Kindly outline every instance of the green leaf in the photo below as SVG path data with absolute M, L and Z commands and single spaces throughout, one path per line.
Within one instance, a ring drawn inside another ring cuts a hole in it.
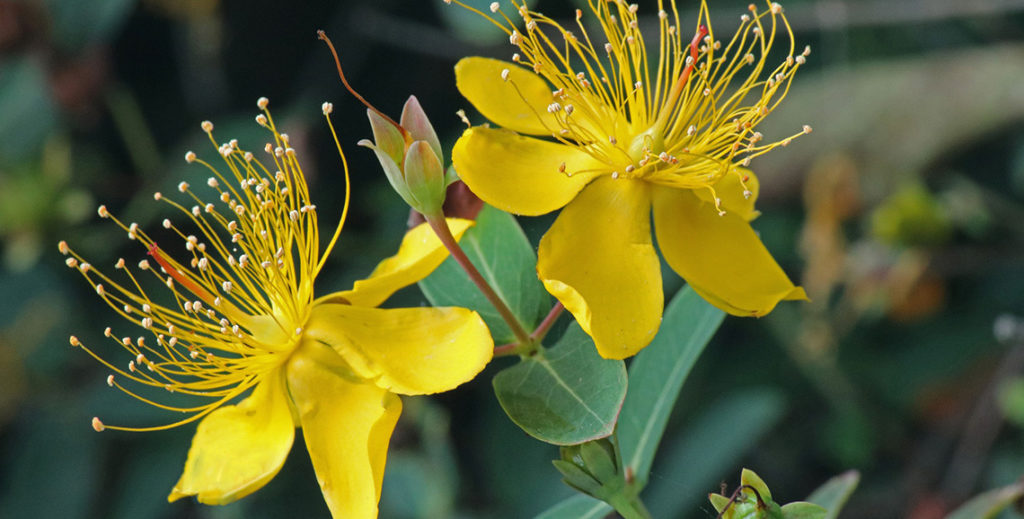
M 821 506 L 827 510 L 826 519 L 836 519 L 839 513 L 857 486 L 860 480 L 860 473 L 855 470 L 851 470 L 830 479 L 813 492 L 806 500 Z
M 583 469 L 575 464 L 564 460 L 553 460 L 552 462 L 556 469 L 562 474 L 564 482 L 568 485 L 581 492 L 591 495 L 597 495 L 601 490 L 602 484 L 596 480 Z
M 563 519 L 567 518 L 582 519 L 604 519 L 613 509 L 608 504 L 586 495 L 576 495 L 559 503 L 553 507 L 538 515 L 534 519 Z
M 971 499 L 948 515 L 945 519 L 991 519 L 1015 502 L 1024 498 L 1024 481 L 1019 481 L 1010 485 L 985 492 Z
M 509 214 L 486 205 L 477 217 L 476 225 L 467 231 L 459 242 L 466 254 L 483 276 L 526 328 L 531 331 L 539 324 L 551 307 L 551 300 L 536 274 L 536 254 L 515 218 Z M 461 306 L 477 311 L 487 324 L 496 342 L 511 342 L 516 338 L 497 312 L 454 260 L 450 258 L 418 285 L 433 306 Z
M 785 505 L 781 507 L 782 513 L 784 519 L 824 519 L 829 516 L 826 509 L 816 504 L 805 502 L 793 502 Z
M 629 370 L 629 391 L 619 419 L 618 438 L 625 465 L 630 468 L 642 487 L 647 480 L 653 458 L 683 383 L 700 354 L 723 320 L 725 314 L 705 301 L 688 286 L 679 291 L 667 308 L 659 332 L 650 345 L 643 349 L 634 359 Z
M 611 435 L 626 393 L 627 376 L 624 364 L 621 360 L 602 359 L 598 354 L 592 339 L 584 333 L 577 323 L 573 323 L 555 346 L 541 351 L 517 364 L 498 373 L 492 381 L 499 402 L 511 420 L 532 436 L 542 441 L 557 445 L 571 445 Z

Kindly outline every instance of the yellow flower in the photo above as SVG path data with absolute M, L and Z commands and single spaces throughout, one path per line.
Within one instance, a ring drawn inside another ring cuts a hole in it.
M 706 3 L 702 2 L 693 38 L 683 36 L 675 2 L 659 3 L 659 55 L 649 54 L 639 27 L 638 8 L 621 0 L 589 0 L 604 34 L 590 35 L 580 10 L 576 11 L 577 34 L 512 0 L 526 31 L 520 32 L 496 1 L 490 5 L 517 51 L 509 62 L 477 57 L 462 59 L 456 66 L 457 88 L 483 115 L 506 129 L 469 128 L 454 146 L 453 162 L 462 180 L 486 202 L 514 214 L 537 215 L 564 208 L 540 243 L 537 271 L 546 288 L 565 305 L 594 340 L 602 357 L 630 357 L 650 342 L 659 328 L 663 306 L 660 266 L 651 239 L 651 211 L 658 244 L 668 264 L 708 301 L 733 315 L 760 316 L 770 312 L 780 300 L 806 299 L 803 289 L 793 285 L 752 230 L 758 181 L 746 167 L 751 159 L 810 131 L 809 127 L 776 143 L 765 143 L 756 126 L 779 104 L 810 49 L 794 56 L 792 33 L 778 3 L 760 11 L 752 4 L 735 34 L 723 45 L 710 28 Z M 782 62 L 772 70 L 766 63 L 779 32 L 790 37 Z M 525 137 L 514 132 L 551 138 Z
M 460 308 L 375 309 L 395 291 L 425 277 L 448 255 L 426 224 L 408 231 L 396 255 L 381 262 L 368 278 L 356 282 L 351 290 L 314 298 L 313 282 L 338 238 L 348 207 L 348 192 L 337 231 L 321 254 L 315 206 L 287 135 L 278 133 L 261 97 L 257 121 L 273 133 L 273 142 L 266 145 L 266 165 L 233 141 L 218 146 L 227 174 L 189 152 L 185 158 L 208 168 L 212 175 L 202 190 L 180 183 L 181 202 L 156 192 L 154 199 L 167 202 L 190 217 L 195 235 L 165 219 L 161 236 L 182 238 L 188 266 L 178 262 L 136 224 L 125 225 L 101 206 L 99 216 L 110 218 L 150 251 L 135 270 L 122 258 L 115 264 L 123 280 L 114 280 L 88 264 L 63 241 L 59 246 L 69 266 L 78 270 L 114 310 L 143 329 L 142 336 L 117 338 L 108 327 L 104 333 L 133 356 L 125 369 L 85 349 L 113 372 L 107 384 L 154 406 L 186 414 L 186 418 L 168 425 L 144 428 L 106 426 L 95 417 L 94 429 L 159 430 L 201 419 L 181 477 L 167 499 L 195 495 L 206 504 L 228 504 L 262 487 L 279 471 L 292 445 L 296 427 L 300 427 L 325 499 L 334 517 L 359 518 L 376 516 L 388 443 L 402 406 L 396 394 L 415 395 L 449 390 L 473 378 L 491 358 L 493 343 L 485 324 L 475 312 Z M 205 403 L 190 407 L 158 402 L 159 390 L 205 398 Z M 453 232 L 460 236 L 472 223 L 465 220 L 449 220 Z M 145 387 L 139 393 L 122 384 L 125 379 Z M 200 190 L 215 195 L 215 203 L 204 202 Z M 234 405 L 228 403 L 252 389 L 248 397 Z M 211 123 L 202 123 L 213 142 Z M 86 348 L 73 336 L 70 344 Z

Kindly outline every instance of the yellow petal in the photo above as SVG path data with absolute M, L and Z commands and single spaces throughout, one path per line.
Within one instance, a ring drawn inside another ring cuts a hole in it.
M 551 212 L 569 203 L 586 184 L 601 172 L 602 165 L 580 149 L 559 143 L 524 137 L 509 131 L 477 127 L 466 130 L 454 146 L 452 160 L 458 174 L 474 193 L 486 202 L 510 213 L 534 216 Z M 565 173 L 560 172 L 561 163 L 565 163 Z
M 275 370 L 256 386 L 251 396 L 236 405 L 220 407 L 201 421 L 192 442 L 183 473 L 168 497 L 168 502 L 187 496 L 196 495 L 201 503 L 218 505 L 230 503 L 259 489 L 277 474 L 291 449 L 295 427 L 283 384 L 282 370 Z
M 744 168 L 736 168 L 727 174 L 714 185 L 715 194 L 720 200 L 720 204 L 723 210 L 737 214 L 749 222 L 755 219 L 761 213 L 754 208 L 759 192 L 759 180 L 751 170 Z M 713 203 L 714 201 L 711 191 L 706 189 L 699 189 L 694 191 L 702 201 Z M 745 196 L 745 191 L 749 192 L 749 196 Z
M 701 200 L 690 191 L 658 187 L 654 193 L 654 220 L 659 246 L 669 265 L 680 275 L 705 299 L 730 314 L 744 316 L 761 316 L 771 311 L 779 301 L 806 299 L 803 288 L 795 287 L 764 246 L 747 221 L 739 215 L 729 212 L 720 217 L 712 204 Z
M 396 291 L 419 281 L 428 275 L 447 258 L 448 252 L 429 226 L 425 222 L 409 230 L 404 237 L 397 253 L 379 263 L 372 273 L 365 279 L 356 281 L 351 290 L 331 294 L 318 299 L 316 303 L 337 302 L 347 302 L 353 305 L 375 307 L 382 303 Z M 447 218 L 449 229 L 457 241 L 465 231 L 475 223 L 470 220 Z
M 477 313 L 463 308 L 438 308 L 434 307 L 391 309 L 367 308 L 336 304 L 315 306 L 305 328 L 305 336 L 332 346 L 361 377 L 374 380 L 377 385 L 397 393 L 411 395 L 446 391 L 470 380 L 482 370 L 492 357 L 493 342 L 486 326 Z
M 663 297 L 659 261 L 651 241 L 649 186 L 644 182 L 604 178 L 595 181 L 564 209 L 541 241 L 538 254 L 538 273 L 545 286 L 574 316 L 584 330 L 593 337 L 599 353 L 604 357 L 620 359 L 633 355 L 649 343 L 659 328 L 663 307 Z
M 517 132 L 536 135 L 550 135 L 560 128 L 554 117 L 545 108 L 553 102 L 552 89 L 548 83 L 532 72 L 516 64 L 483 57 L 469 57 L 461 60 L 455 65 L 456 87 L 483 116 L 498 125 Z M 508 70 L 508 81 L 502 78 L 503 70 Z
M 401 401 L 397 396 L 372 384 L 346 378 L 335 368 L 306 353 L 311 348 L 327 348 L 305 340 L 300 348 L 289 361 L 287 368 L 288 387 L 298 412 L 306 445 L 322 492 L 333 517 L 339 519 L 376 518 L 389 439 L 401 411 Z

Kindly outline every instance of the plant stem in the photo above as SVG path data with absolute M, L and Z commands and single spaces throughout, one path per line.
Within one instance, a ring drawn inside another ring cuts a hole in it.
M 539 343 L 545 336 L 550 329 L 557 320 L 564 308 L 564 307 L 560 301 L 557 301 L 547 315 L 530 336 L 532 340 Z
M 497 294 L 472 263 L 458 244 L 448 227 L 446 221 L 443 216 L 425 216 L 426 220 L 451 255 L 460 265 L 472 281 L 495 308 L 514 334 L 519 342 L 517 347 L 534 343 L 530 335 L 501 298 Z
M 607 501 L 624 519 L 651 519 L 651 515 L 637 495 L 630 496 L 619 494 Z

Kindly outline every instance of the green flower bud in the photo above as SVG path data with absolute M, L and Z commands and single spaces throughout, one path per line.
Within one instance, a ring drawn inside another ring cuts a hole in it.
M 417 140 L 407 149 L 404 164 L 404 171 L 407 188 L 412 198 L 416 200 L 416 204 L 410 204 L 414 209 L 425 215 L 440 214 L 446 193 L 445 174 L 439 158 L 427 141 Z
M 560 449 L 561 459 L 552 461 L 556 468 L 562 473 L 564 482 L 582 492 L 605 501 L 623 492 L 627 487 L 624 475 L 619 471 L 615 447 L 609 439 L 605 438 L 574 445 L 564 446 Z
M 430 146 L 434 152 L 439 162 L 443 164 L 443 152 L 437 135 L 421 106 L 415 96 L 410 96 L 403 108 L 399 123 L 411 136 L 413 141 L 426 141 Z
M 708 499 L 723 519 L 783 519 L 784 515 L 781 507 L 773 501 L 768 487 L 758 475 L 749 469 L 743 469 L 741 476 L 741 486 L 729 497 L 717 494 L 710 494 Z
M 597 480 L 606 483 L 613 480 L 619 476 L 614 448 L 610 441 L 606 439 L 601 439 L 588 442 L 579 445 L 579 452 L 586 468 Z
M 415 96 L 411 96 L 404 106 L 399 124 L 372 109 L 367 111 L 375 141 L 362 140 L 357 143 L 374 151 L 391 185 L 409 206 L 424 215 L 441 215 L 447 187 L 454 175 L 446 173 L 443 164 L 443 155 L 438 137 Z

